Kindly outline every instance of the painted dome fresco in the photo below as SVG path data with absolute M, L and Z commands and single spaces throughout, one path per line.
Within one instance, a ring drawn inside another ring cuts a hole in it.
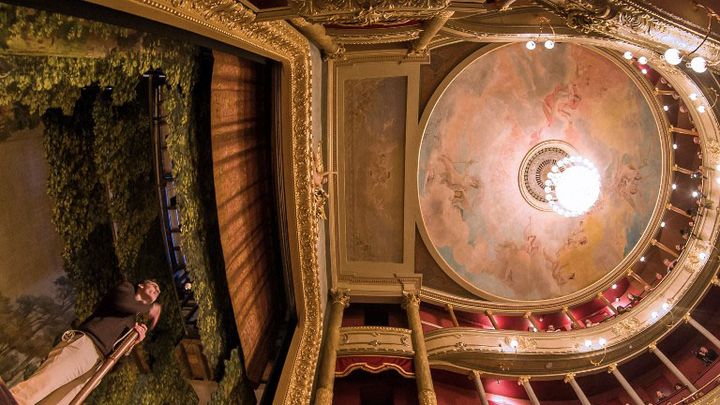
M 623 66 L 623 62 L 589 48 L 571 44 L 559 44 L 551 52 L 540 48 L 529 52 L 521 43 L 496 48 L 468 63 L 441 91 L 428 115 L 420 148 L 418 172 L 418 192 L 422 231 L 437 261 L 456 281 L 480 296 L 508 301 L 548 300 L 571 294 L 592 285 L 638 256 L 658 204 L 663 168 L 663 142 L 656 117 L 640 86 Z M 565 218 L 548 208 L 542 187 L 552 165 L 563 157 L 577 155 L 587 158 L 599 171 L 601 187 L 599 199 L 585 215 Z

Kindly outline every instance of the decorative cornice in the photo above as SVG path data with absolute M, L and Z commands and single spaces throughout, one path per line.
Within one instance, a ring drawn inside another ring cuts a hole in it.
M 297 14 L 312 22 L 319 23 L 328 23 L 360 26 L 390 24 L 398 24 L 403 22 L 429 19 L 448 7 L 450 0 L 321 0 L 290 0 L 290 6 Z
M 671 19 L 667 13 L 660 13 L 635 1 L 625 0 L 598 0 L 594 1 L 578 0 L 539 0 L 553 12 L 565 19 L 568 26 L 584 34 L 601 34 L 651 49 L 661 53 L 670 46 L 685 52 L 689 52 L 697 47 L 702 41 L 704 33 L 698 31 L 688 22 L 678 23 L 675 19 Z M 720 61 L 720 43 L 710 39 L 695 53 L 706 58 L 711 64 Z

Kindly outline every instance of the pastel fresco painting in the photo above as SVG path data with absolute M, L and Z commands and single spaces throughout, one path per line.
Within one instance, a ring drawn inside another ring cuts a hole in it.
M 616 267 L 638 242 L 649 223 L 658 198 L 662 169 L 660 132 L 649 105 L 635 82 L 614 62 L 593 50 L 572 44 L 559 44 L 555 49 L 528 51 L 521 43 L 499 48 L 476 59 L 451 82 L 433 108 L 424 131 L 419 158 L 418 187 L 422 224 L 435 250 L 451 270 L 477 290 L 510 300 L 543 300 L 570 294 L 591 284 Z M 518 178 L 519 168 L 528 151 L 543 141 L 563 142 L 594 163 L 601 175 L 601 198 L 587 214 L 569 219 L 531 206 L 521 194 Z

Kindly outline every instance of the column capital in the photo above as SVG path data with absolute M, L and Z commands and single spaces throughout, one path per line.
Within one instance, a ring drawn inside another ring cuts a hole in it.
M 488 309 L 484 311 L 486 315 L 493 315 L 493 311 L 489 309 Z
M 627 269 L 627 273 L 626 271 L 627 276 L 631 277 L 635 274 L 632 268 Z
M 682 319 L 685 323 L 689 323 L 691 319 L 693 319 L 689 311 L 688 313 L 684 314 L 682 318 Z
M 523 316 L 525 319 L 529 319 L 532 315 L 532 312 L 528 311 L 526 312 L 525 312 Z
M 656 342 L 654 342 L 648 345 L 648 347 L 649 351 L 654 353 L 657 349 L 657 347 Z
M 596 294 L 597 298 L 598 298 L 602 299 L 606 297 L 604 296 L 603 292 L 599 292 Z
M 565 312 L 569 312 L 569 307 L 567 305 L 563 305 L 565 306 L 562 306 L 562 311 Z
M 720 286 L 720 278 L 719 278 L 716 276 L 712 278 L 711 283 L 716 286 Z
M 474 370 L 470 370 L 470 374 L 468 376 L 469 379 L 473 380 L 479 378 L 480 378 L 483 373 L 483 372 L 478 370 L 472 369 Z
M 608 373 L 613 373 L 617 371 L 617 363 L 613 363 L 608 366 Z
M 518 380 L 518 385 L 524 385 L 530 382 L 531 377 L 529 376 L 520 376 Z
M 333 304 L 337 303 L 342 304 L 346 309 L 350 303 L 350 294 L 349 296 L 350 290 L 348 289 L 331 289 L 330 292 L 331 299 Z
M 564 382 L 567 383 L 568 383 L 575 380 L 575 373 L 568 373 L 564 378 Z
M 404 309 L 408 307 L 413 306 L 419 307 L 421 301 L 419 293 L 415 292 L 408 292 L 404 291 L 403 294 L 403 301 L 402 305 Z

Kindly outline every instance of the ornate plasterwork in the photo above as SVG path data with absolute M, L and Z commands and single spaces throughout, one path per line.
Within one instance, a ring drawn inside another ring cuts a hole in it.
M 648 47 L 662 53 L 668 47 L 673 47 L 685 52 L 689 52 L 696 48 L 702 40 L 704 33 L 690 28 L 692 24 L 685 22 L 681 24 L 637 2 L 628 0 L 541 0 L 542 4 L 565 19 L 568 26 L 580 32 L 587 34 L 600 34 Z M 713 40 L 708 40 L 696 53 L 712 63 L 720 60 L 720 44 Z
M 362 326 L 360 327 L 344 327 L 340 329 L 340 344 L 338 350 L 338 356 L 359 354 L 366 355 L 389 355 L 407 357 L 411 357 L 415 354 L 412 347 L 411 334 L 411 330 L 402 328 L 375 326 Z
M 328 34 L 333 36 L 334 40 L 343 44 L 377 44 L 401 42 L 405 42 L 418 39 L 423 30 L 418 26 L 407 28 L 408 27 L 400 28 L 360 29 L 332 29 L 328 30 Z
M 291 0 L 290 5 L 295 12 L 309 21 L 317 23 L 325 23 L 344 24 L 361 26 L 404 23 L 411 20 L 415 21 L 428 19 L 449 6 L 449 0 L 400 0 L 396 1 L 390 0 Z
M 299 287 L 296 291 L 299 322 L 296 338 L 297 348 L 293 357 L 286 358 L 287 387 L 276 399 L 283 403 L 300 404 L 309 403 L 322 336 L 322 319 L 319 272 L 317 249 L 319 226 L 313 198 L 311 145 L 311 68 L 309 42 L 287 22 L 254 22 L 254 12 L 232 0 L 92 0 L 92 2 L 114 9 L 138 15 L 188 30 L 258 53 L 282 63 L 287 92 L 283 96 L 289 119 L 287 131 L 282 138 L 287 139 L 286 184 L 293 185 L 287 191 L 290 242 L 295 244 L 296 255 L 293 259 L 293 275 Z

